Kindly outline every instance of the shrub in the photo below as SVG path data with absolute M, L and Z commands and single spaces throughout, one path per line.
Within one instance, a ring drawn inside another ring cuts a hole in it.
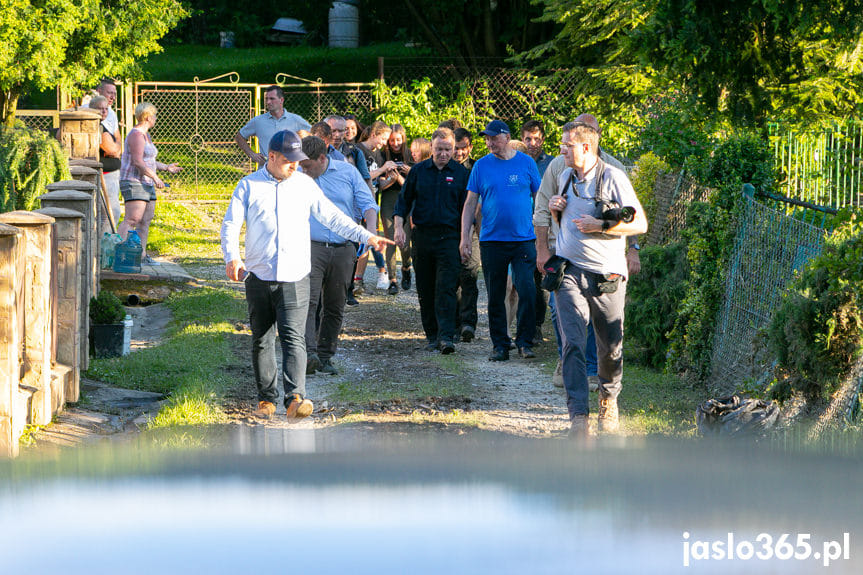
M 642 267 L 640 273 L 630 277 L 627 289 L 626 328 L 627 340 L 633 343 L 637 351 L 636 360 L 655 368 L 661 368 L 666 364 L 669 342 L 669 333 L 675 325 L 680 294 L 683 290 L 688 272 L 685 247 L 682 242 L 675 242 L 664 246 L 645 246 L 640 253 Z
M 733 250 L 738 221 L 744 205 L 741 189 L 744 183 L 751 183 L 758 189 L 771 189 L 775 181 L 775 170 L 768 145 L 756 134 L 739 132 L 731 135 L 716 148 L 710 158 L 695 163 L 694 175 L 700 183 L 713 189 L 708 201 L 692 203 L 687 210 L 687 228 L 681 233 L 686 243 L 689 272 L 677 320 L 671 335 L 671 350 L 669 368 L 676 371 L 687 371 L 691 377 L 703 381 L 709 374 L 716 320 L 723 301 L 729 261 Z
M 91 323 L 97 325 L 104 325 L 117 324 L 122 322 L 126 314 L 125 309 L 116 295 L 110 291 L 102 289 L 96 297 L 91 298 L 89 312 Z
M 16 122 L 15 128 L 7 129 L 0 128 L 0 212 L 19 210 L 31 210 L 36 207 L 37 197 L 45 192 L 45 186 L 50 183 L 71 178 L 66 158 L 57 140 L 44 131 L 30 129 L 20 122 Z
M 768 327 L 769 349 L 776 358 L 782 375 L 786 376 L 793 388 L 808 394 L 828 393 L 835 389 L 840 377 L 850 369 L 853 362 L 860 356 L 863 343 L 863 234 L 863 218 L 860 214 L 846 213 L 846 219 L 828 239 L 822 254 L 813 260 L 793 282 Z
M 656 215 L 656 210 L 655 185 L 657 176 L 662 172 L 667 172 L 670 168 L 667 163 L 652 152 L 648 152 L 640 157 L 637 162 L 635 169 L 630 176 L 632 184 L 638 198 L 644 209 L 648 221 L 652 224 Z

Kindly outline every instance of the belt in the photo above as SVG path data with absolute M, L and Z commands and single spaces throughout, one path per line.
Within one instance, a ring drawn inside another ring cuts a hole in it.
M 311 243 L 327 248 L 335 248 L 347 246 L 349 242 L 334 243 L 328 242 L 323 242 L 312 240 Z

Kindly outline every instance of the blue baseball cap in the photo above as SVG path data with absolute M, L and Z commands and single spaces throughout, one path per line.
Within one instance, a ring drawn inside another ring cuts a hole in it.
M 479 132 L 479 136 L 486 136 L 493 137 L 502 134 L 510 134 L 510 130 L 506 123 L 500 120 L 492 120 L 486 127 L 483 131 Z
M 305 160 L 309 158 L 302 150 L 302 140 L 295 132 L 288 130 L 283 130 L 275 134 L 271 139 L 269 143 L 269 151 L 281 153 L 287 160 L 292 162 Z

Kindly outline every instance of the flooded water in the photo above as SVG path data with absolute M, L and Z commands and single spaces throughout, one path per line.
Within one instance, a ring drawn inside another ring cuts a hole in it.
M 673 573 L 859 573 L 863 514 L 859 486 L 863 462 L 859 457 L 793 453 L 742 442 L 719 443 L 640 440 L 599 441 L 579 449 L 562 440 L 521 440 L 479 433 L 461 437 L 433 434 L 380 433 L 371 428 L 322 430 L 237 427 L 222 431 L 206 450 L 154 448 L 151 440 L 67 452 L 52 458 L 25 457 L 0 464 L 0 574 L 344 573 L 406 574 Z

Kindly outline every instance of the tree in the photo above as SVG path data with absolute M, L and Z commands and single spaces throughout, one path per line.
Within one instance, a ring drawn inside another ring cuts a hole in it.
M 119 77 L 134 73 L 139 59 L 161 49 L 158 42 L 187 13 L 178 0 L 0 0 L 0 125 L 11 128 L 20 95 L 36 90 L 42 90 L 60 86 L 73 90 L 95 85 L 103 76 Z
M 863 21 L 860 17 L 863 0 L 815 0 L 805 3 L 788 0 L 729 0 L 721 3 L 702 0 L 610 0 L 600 6 L 580 0 L 539 0 L 545 7 L 543 19 L 563 25 L 558 35 L 551 41 L 524 52 L 521 56 L 546 68 L 562 66 L 579 70 L 585 90 L 598 90 L 620 100 L 629 100 L 673 86 L 695 96 L 705 110 L 714 111 L 741 122 L 762 125 L 770 117 L 783 116 L 800 120 L 846 115 L 863 101 Z

